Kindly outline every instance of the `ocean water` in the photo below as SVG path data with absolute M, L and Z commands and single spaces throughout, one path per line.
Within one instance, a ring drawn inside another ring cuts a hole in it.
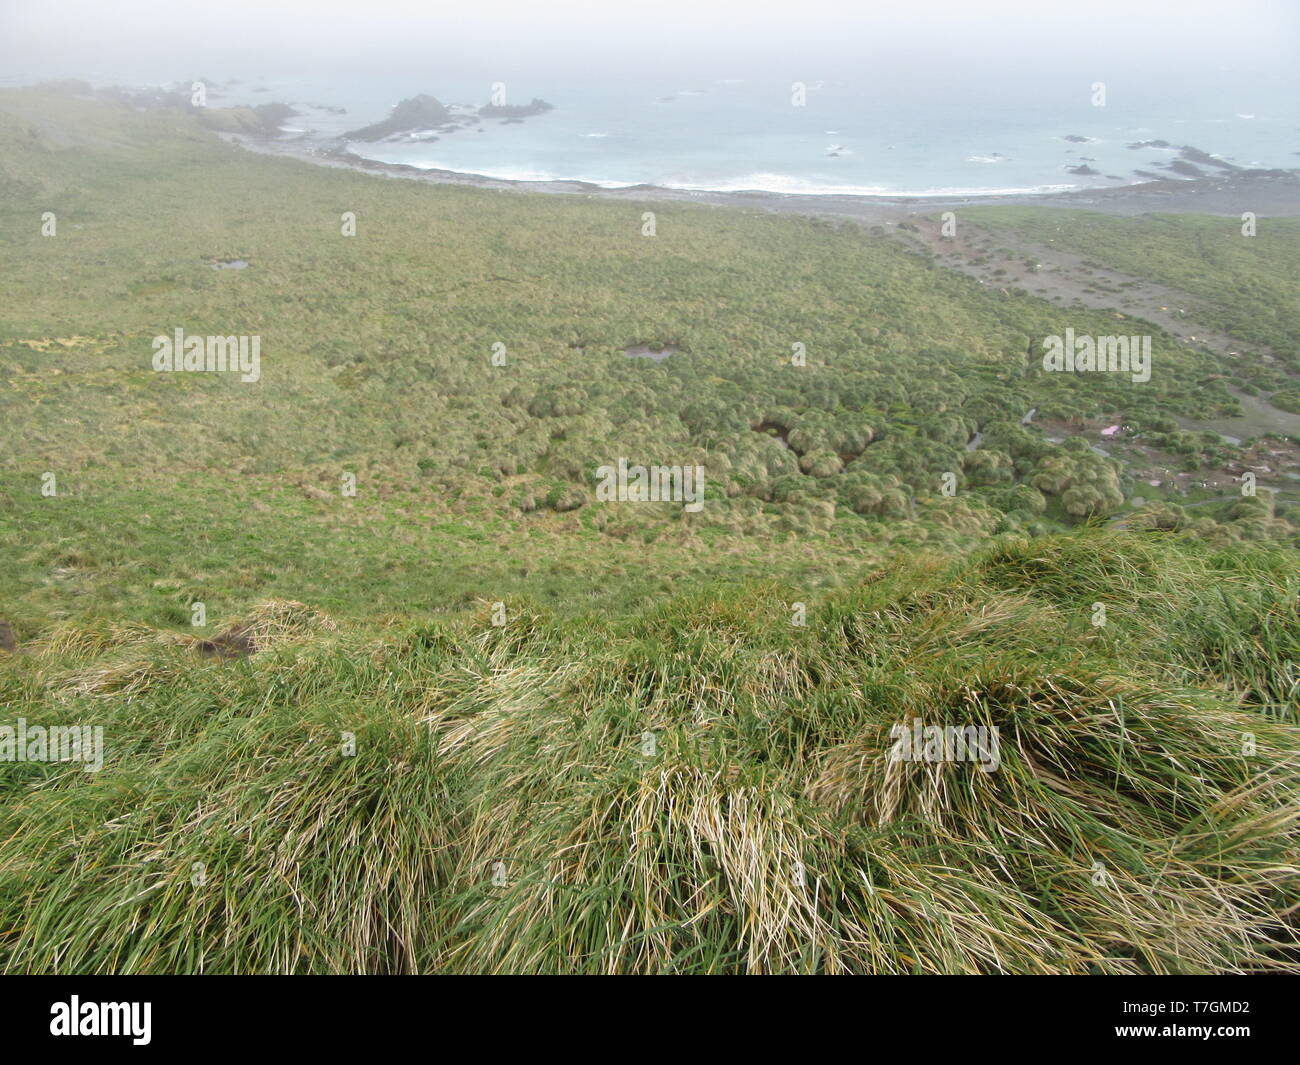
M 723 70 L 712 64 L 669 70 L 646 63 L 620 76 L 585 74 L 578 69 L 536 70 L 507 81 L 507 103 L 518 104 L 540 96 L 556 109 L 512 124 L 493 118 L 447 135 L 428 131 L 378 143 L 350 142 L 351 150 L 374 160 L 517 180 L 579 180 L 607 187 L 647 184 L 697 190 L 916 196 L 1039 192 L 1133 184 L 1140 169 L 1167 177 L 1178 146 L 1190 145 L 1243 167 L 1300 167 L 1300 97 L 1295 70 L 1224 66 L 1185 77 L 1123 65 L 1106 83 L 1105 106 L 1094 106 L 1093 82 L 1082 69 L 1055 70 L 1050 63 L 1033 63 L 1023 69 L 895 65 L 804 78 L 804 105 L 794 104 L 795 75 L 775 68 Z M 395 68 L 379 74 L 277 76 L 251 72 L 210 82 L 209 102 L 215 106 L 284 100 L 300 109 L 285 125 L 286 136 L 322 142 L 386 117 L 398 100 L 425 92 L 447 104 L 482 105 L 493 91 L 489 77 Z M 149 84 L 149 72 L 101 71 L 77 74 L 97 84 Z M 1152 139 L 1166 141 L 1176 149 L 1128 147 Z M 37 80 L 30 74 L 5 76 L 6 85 Z M 1084 164 L 1096 174 L 1071 173 Z

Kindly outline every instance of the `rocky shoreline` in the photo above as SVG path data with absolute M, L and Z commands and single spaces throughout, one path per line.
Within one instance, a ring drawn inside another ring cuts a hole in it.
M 1065 192 L 954 196 L 894 196 L 791 194 L 762 191 L 693 191 L 646 184 L 612 188 L 574 180 L 524 181 L 369 160 L 339 145 L 223 134 L 225 139 L 253 151 L 398 178 L 441 184 L 454 184 L 508 191 L 591 196 L 603 199 L 645 202 L 688 202 L 827 217 L 849 218 L 872 223 L 970 206 L 1029 205 L 1085 209 L 1109 214 L 1186 213 L 1237 215 L 1249 210 L 1258 216 L 1300 216 L 1300 170 L 1235 170 L 1221 175 L 1187 179 L 1157 179 L 1119 187 L 1082 189 Z
M 505 124 L 519 124 L 526 118 L 542 114 L 554 109 L 551 104 L 536 97 L 527 105 L 488 104 L 475 108 L 462 105 L 446 105 L 433 96 L 423 94 L 403 100 L 395 105 L 387 119 L 356 130 L 345 132 L 339 139 L 345 141 L 361 141 L 369 143 L 414 137 L 420 140 L 438 140 L 437 134 L 445 134 L 472 127 L 489 118 L 499 119 Z
M 328 140 L 307 134 L 287 138 L 279 126 L 296 112 L 293 106 L 277 102 L 248 107 L 204 108 L 199 115 L 203 124 L 227 141 L 253 151 L 393 177 L 508 191 L 576 195 L 642 202 L 687 202 L 880 223 L 969 206 L 1030 205 L 1084 209 L 1110 214 L 1187 213 L 1239 216 L 1248 210 L 1258 217 L 1300 216 L 1300 169 L 1247 169 L 1190 145 L 1179 146 L 1163 140 L 1136 141 L 1125 147 L 1171 152 L 1172 159 L 1149 164 L 1178 177 L 1168 177 L 1147 169 L 1134 170 L 1139 182 L 1117 186 L 1082 188 L 1063 192 L 941 196 L 776 193 L 764 190 L 718 191 L 678 189 L 648 184 L 612 188 L 578 180 L 523 181 L 370 160 L 348 149 L 347 140 L 373 142 L 411 137 L 427 141 L 458 130 L 472 129 L 488 117 L 509 125 L 554 109 L 550 103 L 536 98 L 524 105 L 487 104 L 476 108 L 444 104 L 430 95 L 421 95 L 401 101 L 384 120 Z M 70 79 L 35 86 L 49 92 L 106 99 L 140 109 L 167 108 L 193 110 L 186 85 L 178 84 L 166 89 L 132 90 L 118 87 L 96 90 L 85 82 Z M 1097 175 L 1086 158 L 1066 170 L 1078 176 Z M 1092 139 L 1072 132 L 1061 138 L 1068 143 L 1085 144 Z M 220 96 L 221 83 L 212 82 L 213 96 Z

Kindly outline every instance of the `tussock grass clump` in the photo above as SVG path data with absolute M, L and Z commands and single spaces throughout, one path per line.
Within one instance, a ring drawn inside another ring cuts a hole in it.
M 251 614 L 232 627 L 243 633 L 259 651 L 272 648 L 284 642 L 300 640 L 319 633 L 337 631 L 337 625 L 330 617 L 301 603 L 280 599 L 272 599 L 258 605 Z
M 92 658 L 95 663 L 61 678 L 56 687 L 62 694 L 134 696 L 149 687 L 177 678 L 193 669 L 193 662 L 183 651 L 222 658 L 240 657 L 271 650 L 337 631 L 338 625 L 327 615 L 294 601 L 271 599 L 257 605 L 249 615 L 230 624 L 211 640 L 134 623 L 97 626 L 60 626 L 34 649 L 43 663 Z
M 1297 729 L 1257 698 L 1299 631 L 1287 569 L 1162 538 L 1099 531 L 1074 538 L 1005 544 L 973 560 L 923 559 L 807 604 L 806 625 L 793 624 L 794 591 L 767 584 L 693 592 L 627 618 L 563 620 L 517 604 L 499 628 L 479 608 L 460 620 L 340 627 L 300 605 L 276 604 L 243 621 L 266 642 L 253 657 L 215 661 L 146 638 L 133 647 L 138 669 L 130 683 L 78 689 L 87 644 L 0 664 L 0 688 L 31 722 L 84 720 L 104 726 L 109 753 L 98 775 L 56 764 L 0 763 L 0 968 L 7 972 L 1200 973 L 1285 968 L 1299 861 Z M 895 759 L 898 725 L 997 729 L 997 762 Z M 1105 596 L 1108 624 L 1091 626 L 1085 607 Z M 1236 616 L 1241 644 L 1228 643 L 1225 616 Z
M 53 659 L 68 659 L 82 657 L 95 658 L 113 650 L 149 642 L 180 644 L 186 641 L 180 634 L 160 630 L 135 622 L 120 623 L 100 622 L 83 624 L 63 623 L 57 626 L 31 649 L 35 653 Z
M 1193 539 L 1176 539 L 1160 532 L 1146 537 L 1119 537 L 1093 530 L 1071 536 L 1002 545 L 984 554 L 978 566 L 982 579 L 1003 588 L 1025 589 L 1049 598 L 1078 617 L 1086 616 L 1097 602 L 1107 606 L 1107 625 L 1097 630 L 1097 638 L 1125 641 L 1115 652 L 1135 661 L 1145 656 L 1156 675 L 1178 684 L 1206 684 L 1225 688 L 1251 708 L 1295 723 L 1300 721 L 1300 575 L 1294 553 L 1244 550 L 1217 551 Z

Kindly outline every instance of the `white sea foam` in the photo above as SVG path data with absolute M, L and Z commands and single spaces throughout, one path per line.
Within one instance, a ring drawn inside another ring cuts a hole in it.
M 679 191 L 704 193 L 763 192 L 787 195 L 829 195 L 933 198 L 975 197 L 1058 193 L 1081 188 L 1075 184 L 1057 184 L 1009 187 L 964 187 L 948 186 L 918 189 L 873 185 L 845 184 L 813 180 L 771 172 L 755 172 L 706 183 L 668 176 L 641 180 L 577 174 L 561 175 L 541 169 L 503 166 L 466 170 L 435 159 L 387 158 L 376 161 L 409 165 L 421 169 L 441 170 L 466 176 L 518 182 L 566 182 L 583 183 L 611 190 L 650 185 Z

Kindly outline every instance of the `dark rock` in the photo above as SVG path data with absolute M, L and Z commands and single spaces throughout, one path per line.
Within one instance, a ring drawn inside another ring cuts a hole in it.
M 1188 145 L 1180 148 L 1180 157 L 1191 163 L 1211 166 L 1226 170 L 1240 170 L 1241 168 L 1231 163 L 1213 156 L 1195 147 Z
M 539 98 L 535 98 L 527 105 L 499 105 L 489 104 L 479 108 L 479 116 L 496 117 L 511 120 L 516 120 L 544 113 L 554 109 L 553 105 Z
M 236 626 L 210 640 L 201 640 L 196 643 L 196 649 L 204 656 L 225 659 L 251 656 L 257 652 L 257 645 L 246 629 L 240 626 Z
M 373 142 L 395 134 L 415 130 L 441 127 L 452 121 L 452 115 L 445 105 L 432 96 L 423 94 L 404 100 L 395 105 L 387 120 L 343 134 L 345 139 Z

